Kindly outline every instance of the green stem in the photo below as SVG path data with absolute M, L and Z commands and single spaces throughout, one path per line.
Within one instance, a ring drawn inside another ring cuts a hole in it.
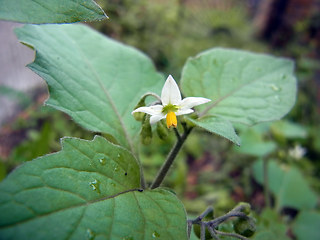
M 174 131 L 178 140 L 182 139 L 181 138 L 179 131 L 175 128 L 174 127 Z
M 270 199 L 269 184 L 268 179 L 269 181 L 268 176 L 268 162 L 267 158 L 264 157 L 263 160 L 263 177 L 264 187 L 264 191 L 265 203 L 268 208 L 272 207 L 271 206 Z
M 141 163 L 140 174 L 140 184 L 142 189 L 145 189 L 146 188 L 146 184 L 144 176 L 143 167 L 142 169 L 142 165 Z
M 151 186 L 151 189 L 154 189 L 160 186 L 160 185 L 167 174 L 169 170 L 181 148 L 183 144 L 187 138 L 192 129 L 192 127 L 188 129 L 187 129 L 181 137 L 179 138 L 178 139 L 175 145 L 170 152 L 165 162 L 162 166 L 157 175 L 157 176 Z

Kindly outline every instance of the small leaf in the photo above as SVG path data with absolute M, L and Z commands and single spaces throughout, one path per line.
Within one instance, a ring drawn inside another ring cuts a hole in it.
M 33 46 L 36 50 L 36 60 L 28 66 L 47 81 L 49 87 L 50 97 L 46 104 L 69 114 L 75 121 L 91 131 L 101 132 L 113 135 L 119 144 L 133 151 L 135 139 L 139 134 L 141 124 L 135 120 L 131 113 L 142 95 L 150 91 L 155 92 L 160 91 L 163 81 L 161 75 L 157 73 L 150 59 L 137 50 L 105 37 L 99 33 L 83 25 L 27 25 L 16 31 L 18 37 L 23 43 Z
M 275 150 L 277 146 L 273 141 L 267 141 L 263 139 L 263 134 L 256 130 L 256 128 L 257 124 L 255 127 L 247 127 L 247 129 L 243 129 L 239 134 L 242 142 L 241 148 L 233 148 L 236 152 L 250 155 L 258 157 L 262 157 L 269 154 Z
M 289 238 L 286 234 L 287 230 L 287 226 L 282 222 L 279 215 L 273 210 L 269 209 L 265 209 L 260 215 L 258 219 L 257 229 L 256 234 L 250 239 L 259 240 L 267 240 L 274 239 L 285 240 L 289 240 Z
M 305 177 L 301 174 L 299 170 L 295 168 L 291 168 L 285 175 L 283 181 L 281 185 L 281 190 L 279 194 L 279 205 L 280 207 L 284 206 L 291 207 L 301 210 L 306 209 L 312 209 L 316 206 L 317 202 L 317 197 L 310 187 Z
M 317 240 L 319 239 L 320 219 L 320 214 L 319 212 L 311 211 L 301 211 L 295 220 L 292 228 L 293 232 L 297 238 L 299 240 Z
M 188 118 L 189 122 L 190 121 L 197 126 L 206 130 L 212 133 L 214 133 L 219 135 L 223 137 L 240 146 L 240 140 L 235 131 L 231 123 L 227 120 L 214 116 L 204 116 L 204 117 L 197 119 Z
M 95 137 L 93 141 L 88 141 L 72 138 L 66 138 L 62 140 L 63 150 L 57 153 L 38 158 L 19 167 L 0 183 L 0 233 L 1 239 L 35 239 L 95 239 L 95 237 L 103 239 L 153 239 L 158 237 L 162 239 L 186 239 L 186 214 L 183 206 L 173 193 L 162 189 L 140 191 L 139 166 L 133 155 L 123 148 L 113 144 L 101 137 Z
M 83 21 L 92 21 L 99 20 L 103 19 L 107 17 L 103 10 L 92 0 L 56 0 L 52 1 L 42 0 L 0 0 L 0 19 L 18 22 L 38 24 L 45 23 L 67 23 Z
M 289 139 L 294 139 L 301 138 L 303 139 L 307 137 L 307 130 L 301 125 L 287 121 L 281 120 L 283 121 L 278 121 L 273 123 L 271 126 L 271 130 L 273 133 L 274 134 L 279 135 L 284 138 Z
M 270 190 L 275 194 L 278 208 L 287 207 L 294 208 L 300 210 L 308 209 L 312 209 L 316 206 L 317 202 L 317 197 L 310 187 L 308 183 L 298 169 L 294 168 L 290 168 L 285 170 L 280 168 L 280 167 L 274 160 L 268 160 L 268 177 Z M 253 167 L 253 171 L 254 177 L 258 183 L 263 184 L 263 164 L 261 159 L 255 163 Z
M 292 107 L 295 102 L 296 96 L 296 79 L 293 75 L 293 62 L 287 59 L 277 58 L 267 55 L 250 53 L 250 52 L 218 48 L 208 50 L 187 61 L 183 69 L 181 81 L 182 92 L 187 96 L 199 96 L 211 99 L 212 103 L 208 106 L 198 107 L 203 110 L 202 114 L 206 113 L 223 117 L 233 122 L 237 122 L 251 125 L 261 122 L 279 119 L 285 115 Z

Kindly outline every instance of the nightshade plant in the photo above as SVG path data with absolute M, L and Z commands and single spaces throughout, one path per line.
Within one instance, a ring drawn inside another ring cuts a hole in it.
M 183 205 L 173 191 L 160 187 L 176 156 L 194 128 L 199 128 L 227 139 L 240 146 L 240 140 L 235 131 L 232 123 L 252 124 L 279 119 L 289 111 L 295 102 L 296 94 L 296 80 L 293 74 L 293 65 L 292 61 L 263 54 L 256 54 L 243 51 L 219 48 L 213 48 L 188 59 L 182 71 L 180 82 L 180 89 L 185 99 L 179 103 L 166 101 L 163 93 L 158 97 L 164 83 L 165 77 L 157 71 L 149 58 L 137 50 L 106 37 L 83 25 L 27 25 L 16 30 L 16 34 L 22 43 L 35 49 L 37 58 L 28 67 L 47 81 L 50 97 L 45 103 L 70 115 L 74 121 L 86 129 L 100 133 L 105 137 L 97 136 L 91 141 L 69 137 L 61 138 L 62 151 L 32 160 L 17 168 L 0 183 L 0 239 L 7 239 L 188 239 L 192 225 L 201 225 L 201 239 L 205 239 L 205 228 L 217 240 L 221 234 L 245 240 L 244 236 L 219 231 L 216 227 L 230 217 L 238 217 L 247 221 L 252 228 L 252 220 L 248 215 L 248 205 L 241 204 L 225 215 L 208 221 L 203 221 L 204 217 L 213 210 L 209 208 L 195 220 L 187 220 L 187 215 Z M 146 183 L 143 176 L 143 168 L 139 159 L 139 135 L 146 129 L 152 132 L 152 127 L 146 125 L 157 121 L 166 116 L 169 134 L 176 134 L 177 140 L 151 186 Z M 145 121 L 137 121 L 131 113 L 137 108 L 146 109 L 160 108 L 154 106 L 160 106 L 161 110 L 155 119 L 147 115 L 142 116 Z M 174 118 L 184 105 L 186 113 L 192 114 Z

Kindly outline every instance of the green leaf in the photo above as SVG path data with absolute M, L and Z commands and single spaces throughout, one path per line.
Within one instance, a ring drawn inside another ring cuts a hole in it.
M 36 50 L 36 59 L 29 67 L 47 81 L 51 98 L 45 103 L 67 113 L 79 124 L 92 131 L 107 133 L 113 136 L 122 145 L 128 148 L 133 152 L 134 139 L 138 136 L 141 124 L 135 120 L 131 113 L 143 94 L 147 92 L 159 92 L 163 83 L 161 75 L 157 73 L 150 59 L 137 50 L 110 39 L 83 25 L 28 25 L 16 30 L 17 36 L 23 43 L 33 46 Z
M 45 23 L 67 23 L 83 21 L 92 21 L 99 20 L 103 19 L 107 17 L 103 10 L 92 0 L 56 0 L 52 1 L 42 0 L 0 0 L 0 19 L 18 22 L 38 24 Z
M 279 119 L 285 115 L 292 107 L 296 98 L 296 79 L 293 75 L 293 62 L 287 59 L 277 58 L 268 55 L 258 54 L 242 51 L 218 48 L 208 50 L 187 61 L 183 69 L 181 81 L 182 92 L 187 96 L 199 96 L 208 98 L 213 101 L 211 104 L 198 108 L 205 111 L 202 114 L 206 113 L 223 117 L 233 122 L 237 122 L 250 125 L 261 122 Z
M 227 120 L 225 120 L 219 117 L 213 116 L 206 116 L 196 119 L 188 118 L 189 122 L 190 121 L 197 126 L 206 130 L 212 133 L 218 134 L 219 135 L 223 137 L 240 146 L 240 140 L 235 131 L 231 123 Z
M 257 240 L 267 240 L 274 239 L 285 240 L 289 240 L 289 237 L 286 236 L 287 228 L 287 227 L 281 220 L 279 215 L 274 211 L 270 209 L 265 209 L 260 215 L 258 219 L 257 230 L 255 235 L 254 235 L 252 239 Z
M 295 220 L 292 228 L 293 232 L 297 238 L 299 240 L 317 240 L 319 239 L 320 219 L 320 214 L 319 212 L 311 211 L 301 211 Z
M 297 168 L 291 168 L 285 175 L 282 184 L 281 190 L 279 193 L 279 206 L 286 206 L 295 208 L 300 210 L 307 209 L 313 209 L 317 204 L 317 197 L 310 187 L 304 176 L 300 172 Z
M 89 141 L 72 138 L 64 138 L 62 142 L 63 150 L 57 153 L 38 158 L 19 167 L 0 183 L 0 231 L 1 239 L 136 239 L 150 239 L 160 237 L 164 239 L 186 239 L 186 216 L 184 208 L 174 194 L 162 189 L 140 191 L 139 166 L 132 154 L 123 148 L 113 144 L 101 137 L 95 137 L 93 141 Z
M 301 138 L 303 139 L 307 137 L 307 130 L 301 125 L 287 121 L 281 120 L 283 121 L 278 121 L 273 123 L 271 126 L 271 130 L 275 135 L 280 136 L 284 138 L 291 139 Z
M 270 191 L 274 194 L 279 194 L 281 190 L 281 184 L 283 180 L 284 176 L 284 170 L 280 168 L 276 161 L 272 160 L 268 160 L 268 179 L 269 187 Z M 260 159 L 253 164 L 253 175 L 256 181 L 262 185 L 264 182 L 263 165 L 263 161 L 264 160 Z
M 258 157 L 262 157 L 269 154 L 275 150 L 277 146 L 276 145 L 273 141 L 267 141 L 263 139 L 263 134 L 259 132 L 256 128 L 257 125 L 253 127 L 247 127 L 247 129 L 240 132 L 240 135 L 242 143 L 241 148 L 233 148 L 236 152 L 250 155 Z
M 7 171 L 6 166 L 3 162 L 1 158 L 0 161 L 0 181 L 1 181 L 5 178 L 6 174 Z
M 269 186 L 272 193 L 275 194 L 278 208 L 287 207 L 294 208 L 300 210 L 308 209 L 312 209 L 316 206 L 317 202 L 317 197 L 310 187 L 308 183 L 298 169 L 294 168 L 281 169 L 281 168 L 274 160 L 268 160 L 268 174 Z M 258 183 L 263 184 L 263 164 L 261 159 L 254 164 L 253 169 L 253 173 L 254 177 Z

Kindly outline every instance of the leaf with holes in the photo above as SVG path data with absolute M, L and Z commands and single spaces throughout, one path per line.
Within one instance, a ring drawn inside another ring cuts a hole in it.
M 50 99 L 45 103 L 67 113 L 77 122 L 86 128 L 92 131 L 107 133 L 115 137 L 116 141 L 133 152 L 134 139 L 138 136 L 141 124 L 135 120 L 131 113 L 134 108 L 139 101 L 141 96 L 150 91 L 159 92 L 162 86 L 162 77 L 156 71 L 150 59 L 137 50 L 105 37 L 99 33 L 83 25 L 28 25 L 16 30 L 19 40 L 26 44 L 33 46 L 36 50 L 36 59 L 29 67 L 45 79 L 49 87 Z
M 202 114 L 209 114 L 222 117 L 232 122 L 236 122 L 246 124 L 254 124 L 265 121 L 269 121 L 279 119 L 285 115 L 292 107 L 296 98 L 296 79 L 293 75 L 293 62 L 289 60 L 262 54 L 256 54 L 244 51 L 216 48 L 204 52 L 195 57 L 188 60 L 183 69 L 181 83 L 182 92 L 187 96 L 199 96 L 211 99 L 213 102 L 208 106 L 198 107 L 203 110 Z
M 92 0 L 57 0 L 53 1 L 43 0 L 0 0 L 0 19 L 18 22 L 38 24 L 43 23 L 67 23 L 83 21 L 92 21 L 99 20 L 103 19 L 107 17 L 103 10 Z
M 127 239 L 148 239 L 160 237 L 164 239 L 186 239 L 186 214 L 183 206 L 173 193 L 162 189 L 140 191 L 139 166 L 132 154 L 122 147 L 113 144 L 101 137 L 95 137 L 93 141 L 89 141 L 72 138 L 64 138 L 62 142 L 63 150 L 57 153 L 38 158 L 23 165 L 14 171 L 4 180 L 0 184 L 0 233 L 1 239 L 13 239 L 17 240 L 32 239 Z

